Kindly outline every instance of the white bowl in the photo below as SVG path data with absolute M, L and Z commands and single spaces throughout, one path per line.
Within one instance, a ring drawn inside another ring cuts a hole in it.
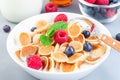
M 74 18 L 79 17 L 79 18 L 84 17 L 89 19 L 94 22 L 94 23 L 96 27 L 96 29 L 98 29 L 101 33 L 108 34 L 106 35 L 111 36 L 110 32 L 106 29 L 104 25 L 103 25 L 97 21 L 91 18 L 83 16 L 79 14 L 71 13 L 61 12 L 58 12 L 54 13 L 47 13 L 38 15 L 25 20 L 20 23 L 14 27 L 14 28 L 9 35 L 7 41 L 7 49 L 10 56 L 18 65 L 22 67 L 22 69 L 23 69 L 29 73 L 33 76 L 41 80 L 77 80 L 82 78 L 89 74 L 90 72 L 94 71 L 97 67 L 101 65 L 102 67 L 101 63 L 103 63 L 107 58 L 110 53 L 110 50 L 111 48 L 107 46 L 107 50 L 106 53 L 99 62 L 94 65 L 84 65 L 80 67 L 82 68 L 78 71 L 70 72 L 62 73 L 64 72 L 45 72 L 37 70 L 30 68 L 29 68 L 21 63 L 20 61 L 16 59 L 15 55 L 15 51 L 19 48 L 19 45 L 17 43 L 17 39 L 19 35 L 19 33 L 24 31 L 29 32 L 30 32 L 30 29 L 34 26 L 35 26 L 36 21 L 40 19 L 44 19 L 50 22 L 53 21 L 54 17 L 58 14 L 63 13 L 67 15 L 69 19 L 69 20 Z

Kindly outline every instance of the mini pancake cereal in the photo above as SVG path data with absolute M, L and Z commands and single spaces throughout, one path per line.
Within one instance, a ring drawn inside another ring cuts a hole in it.
M 91 36 L 85 39 L 85 41 L 87 41 L 94 45 L 95 44 L 99 44 L 100 42 L 100 41 L 97 36 Z
M 36 22 L 36 28 L 39 29 L 40 29 L 46 26 L 48 23 L 46 20 L 38 20 L 40 21 Z
M 101 58 L 99 57 L 88 56 L 85 60 L 86 63 L 94 65 L 95 64 L 100 61 Z
M 73 46 L 75 50 L 75 52 L 79 52 L 83 50 L 83 44 L 79 41 L 71 41 L 69 44 L 69 46 Z
M 69 23 L 68 28 L 68 34 L 72 37 L 78 37 L 80 35 L 81 31 L 81 26 L 76 23 L 78 22 L 74 23 Z
M 17 50 L 15 53 L 16 56 L 19 61 L 23 62 L 23 61 L 20 56 L 21 52 L 21 50 Z
M 75 53 L 73 56 L 69 57 L 68 61 L 66 62 L 69 63 L 75 63 L 83 59 L 80 58 L 84 55 L 80 53 Z
M 48 60 L 49 61 L 48 64 L 48 71 L 53 71 L 54 69 L 54 62 L 53 58 L 49 57 Z
M 48 70 L 48 64 L 49 66 L 48 62 L 49 63 L 48 57 L 44 56 L 39 57 L 41 58 L 43 66 L 42 70 L 44 71 Z
M 59 50 L 64 52 L 67 46 L 69 45 L 68 42 L 64 42 L 66 43 L 61 44 Z
M 52 53 L 51 56 L 56 62 L 64 62 L 68 61 L 68 57 L 62 52 L 58 51 L 59 52 Z
M 21 32 L 19 35 L 19 41 L 21 45 L 21 48 L 17 49 L 19 50 L 16 50 L 15 54 L 18 60 L 22 63 L 26 64 L 25 66 L 32 68 L 37 70 L 51 72 L 51 71 L 60 72 L 71 72 L 79 70 L 81 70 L 81 67 L 85 64 L 89 65 L 93 65 L 99 62 L 102 58 L 106 52 L 107 48 L 104 43 L 101 42 L 96 34 L 94 34 L 93 35 L 95 26 L 93 22 L 86 18 L 81 19 L 81 21 L 59 21 L 55 22 L 53 21 L 49 22 L 45 20 L 41 19 L 35 23 L 35 24 L 36 27 L 34 31 L 30 32 Z M 89 34 L 83 34 L 84 31 L 91 33 Z M 90 27 L 86 27 L 87 24 Z M 84 24 L 81 23 L 83 22 Z M 84 25 L 85 23 L 85 27 Z
M 23 47 L 22 47 L 21 51 L 21 55 L 22 57 L 26 57 L 33 54 L 36 54 L 38 50 L 38 47 L 34 45 L 28 45 Z
M 39 49 L 39 55 L 45 55 L 43 56 L 47 55 L 46 56 L 51 54 L 54 50 L 54 46 L 41 46 Z
M 63 72 L 71 72 L 76 70 L 76 64 L 75 63 L 71 64 L 67 63 L 63 62 L 65 63 L 61 63 L 60 66 L 60 70 Z
M 29 34 L 25 32 L 22 32 L 19 37 L 20 44 L 23 45 L 27 45 L 31 43 L 31 38 Z
M 83 34 L 81 34 L 77 37 L 73 38 L 74 41 L 78 41 L 84 44 L 85 42 L 85 38 Z
M 36 34 L 32 36 L 32 43 L 35 44 L 40 44 L 39 40 L 39 36 L 42 34 Z

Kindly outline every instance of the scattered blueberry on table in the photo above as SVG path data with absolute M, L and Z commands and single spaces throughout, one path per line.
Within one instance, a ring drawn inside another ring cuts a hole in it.
M 117 33 L 116 36 L 116 40 L 120 41 L 120 33 Z
M 3 31 L 7 33 L 9 33 L 11 31 L 11 27 L 8 25 L 4 25 L 3 27 Z

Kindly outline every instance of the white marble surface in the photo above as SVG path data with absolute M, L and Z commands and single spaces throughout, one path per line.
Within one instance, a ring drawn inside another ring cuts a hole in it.
M 15 24 L 8 22 L 0 13 L 0 80 L 39 80 L 35 78 L 30 75 L 21 68 L 12 60 L 8 54 L 6 47 L 6 41 L 8 34 L 8 33 L 3 32 L 2 28 L 3 28 L 4 24 L 5 26 L 6 24 L 11 26 L 11 28 L 15 28 L 13 27 L 17 24 Z M 108 59 L 100 66 L 93 72 L 84 78 L 80 80 L 120 80 L 120 53 L 119 53 L 113 49 L 112 48 L 111 53 Z M 117 20 L 113 22 L 108 24 L 104 24 L 106 27 L 111 33 L 113 37 L 119 32 L 120 34 L 120 18 L 117 19 Z M 59 8 L 59 11 L 69 12 L 80 13 L 80 12 L 79 8 L 77 4 L 78 4 L 77 0 L 74 0 L 72 4 L 72 5 L 68 6 L 70 7 L 65 7 Z M 48 0 L 44 0 L 44 4 L 46 4 Z M 43 8 L 42 13 L 44 13 L 44 9 Z

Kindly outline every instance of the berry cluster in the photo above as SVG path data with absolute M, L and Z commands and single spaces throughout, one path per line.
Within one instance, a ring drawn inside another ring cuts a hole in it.
M 34 69 L 38 70 L 42 68 L 43 66 L 43 65 L 42 61 L 40 57 L 36 55 L 34 55 L 30 56 L 27 60 L 27 66 Z M 54 35 L 54 39 L 56 43 L 61 44 L 67 41 L 68 41 L 68 34 L 63 30 L 57 30 Z M 64 21 L 67 22 L 67 16 L 64 14 L 60 14 L 56 16 L 54 20 L 54 22 Z M 71 52 L 71 48 L 69 51 L 69 49 L 67 50 L 66 48 L 66 55 L 73 55 L 74 50 L 73 52 L 73 49 Z M 31 30 L 31 32 L 35 32 L 34 31 L 36 28 L 37 27 L 32 27 Z M 49 6 L 53 6 L 53 4 L 48 4 Z M 46 8 L 48 8 L 47 6 Z M 68 48 L 69 48 L 69 47 L 68 46 Z
M 85 0 L 86 2 L 99 5 L 105 5 L 114 4 L 118 2 L 118 0 Z
M 83 7 L 83 9 L 85 12 L 86 13 L 92 17 L 93 17 L 98 20 L 102 20 L 108 18 L 112 18 L 117 12 L 118 8 L 115 7 L 111 8 L 97 7 L 92 7 L 84 5 L 82 5 Z M 109 5 L 114 4 L 118 2 L 118 0 L 84 0 L 87 2 L 92 4 L 101 5 Z

